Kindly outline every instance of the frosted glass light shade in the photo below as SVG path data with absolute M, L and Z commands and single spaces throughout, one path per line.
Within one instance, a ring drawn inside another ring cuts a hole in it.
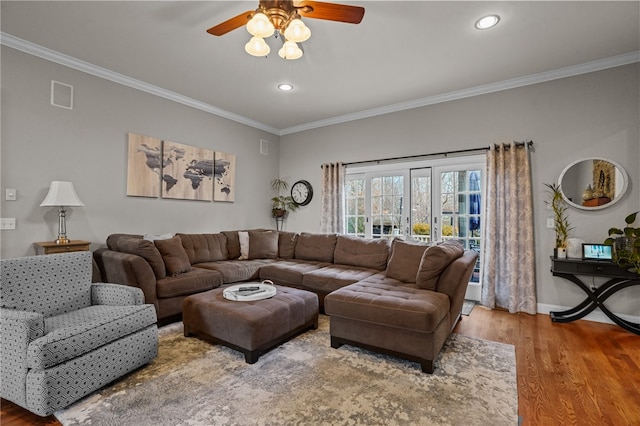
M 52 181 L 47 195 L 40 206 L 85 206 L 79 199 L 72 183 L 73 182 L 59 181 Z
M 271 36 L 275 30 L 274 26 L 266 15 L 262 13 L 256 13 L 252 18 L 246 25 L 247 31 L 254 36 L 263 38 Z
M 251 55 L 256 56 L 267 56 L 270 52 L 270 48 L 264 40 L 265 39 L 255 36 L 245 45 L 245 51 Z
M 292 60 L 300 58 L 303 54 L 302 50 L 298 47 L 296 43 L 292 41 L 286 41 L 283 46 L 278 53 L 281 58 L 286 59 Z
M 284 35 L 287 40 L 298 43 L 303 42 L 309 39 L 311 35 L 310 29 L 305 25 L 301 19 L 296 18 L 291 21 L 285 30 Z

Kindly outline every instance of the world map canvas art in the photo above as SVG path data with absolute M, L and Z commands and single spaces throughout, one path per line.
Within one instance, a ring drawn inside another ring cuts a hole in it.
M 235 155 L 221 152 L 215 152 L 214 192 L 213 201 L 222 201 L 231 202 L 235 201 L 235 176 L 236 160 Z
M 164 198 L 211 201 L 213 194 L 213 166 L 214 154 L 213 150 L 206 149 L 164 140 L 162 150 L 162 197 Z
M 127 196 L 156 197 L 160 196 L 160 178 L 162 169 L 161 152 L 161 139 L 130 133 L 128 135 L 128 156 L 127 179 Z

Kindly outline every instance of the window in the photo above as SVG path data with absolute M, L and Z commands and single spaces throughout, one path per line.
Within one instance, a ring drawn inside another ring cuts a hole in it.
M 346 202 L 346 234 L 372 238 L 391 238 L 409 236 L 413 239 L 426 242 L 453 239 L 460 240 L 466 248 L 481 252 L 482 240 L 482 196 L 485 161 L 483 155 L 414 162 L 401 164 L 348 167 L 345 192 Z M 470 285 L 480 283 L 481 260 L 479 259 L 473 274 Z M 479 299 L 480 292 L 478 287 L 476 296 L 471 298 Z

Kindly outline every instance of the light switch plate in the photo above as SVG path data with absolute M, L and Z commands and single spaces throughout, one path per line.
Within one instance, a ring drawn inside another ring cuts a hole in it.
M 0 230 L 15 230 L 16 228 L 16 219 L 14 218 L 1 218 L 0 221 Z
M 547 222 L 546 227 L 550 229 L 553 229 L 555 225 L 554 220 L 553 218 L 547 218 Z
M 6 188 L 5 193 L 5 200 L 8 201 L 15 201 L 17 197 L 17 194 L 16 189 L 10 188 Z

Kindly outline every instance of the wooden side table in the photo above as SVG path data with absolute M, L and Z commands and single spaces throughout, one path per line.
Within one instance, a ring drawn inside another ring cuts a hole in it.
M 90 242 L 81 240 L 70 240 L 69 243 L 63 244 L 57 244 L 53 241 L 43 242 L 37 242 L 33 243 L 36 251 L 36 255 L 42 255 L 62 253 L 84 251 L 90 251 Z

